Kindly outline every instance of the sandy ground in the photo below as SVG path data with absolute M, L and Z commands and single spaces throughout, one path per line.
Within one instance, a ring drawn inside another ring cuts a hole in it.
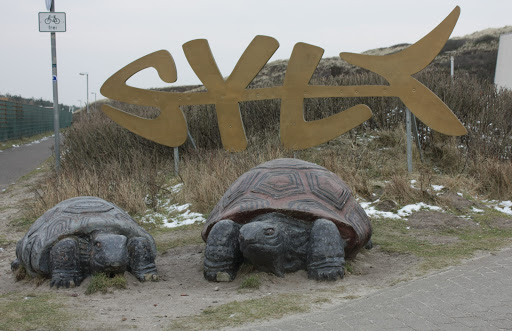
M 359 254 L 356 260 L 352 262 L 353 270 L 342 280 L 334 282 L 318 282 L 307 279 L 305 270 L 289 274 L 282 278 L 260 272 L 262 286 L 256 290 L 238 290 L 244 275 L 229 283 L 212 283 L 205 280 L 202 274 L 202 264 L 204 245 L 179 247 L 159 254 L 156 261 L 160 278 L 159 282 L 139 283 L 130 273 L 125 273 L 128 285 L 127 290 L 115 290 L 105 294 L 97 293 L 90 295 L 84 294 L 90 279 L 86 278 L 80 287 L 71 289 L 50 289 L 48 280 L 38 286 L 34 280 L 16 282 L 14 276 L 10 270 L 10 263 L 15 257 L 15 243 L 25 234 L 17 231 L 8 223 L 23 215 L 17 207 L 20 201 L 33 198 L 29 186 L 36 181 L 38 177 L 32 177 L 10 187 L 6 192 L 0 194 L 0 233 L 5 240 L 0 253 L 0 295 L 14 292 L 26 295 L 35 295 L 49 292 L 54 293 L 67 310 L 76 316 L 71 322 L 73 329 L 99 330 L 132 328 L 147 329 L 168 329 L 172 321 L 185 316 L 198 314 L 207 307 L 221 305 L 236 300 L 240 301 L 283 293 L 297 293 L 307 295 L 313 298 L 324 298 L 323 302 L 328 305 L 370 294 L 378 290 L 415 278 L 419 275 L 417 268 L 420 261 L 415 257 L 407 255 L 390 255 L 380 250 L 378 246 L 371 250 Z M 170 238 L 180 235 L 178 231 L 167 234 Z M 312 309 L 321 309 L 320 305 L 315 305 Z

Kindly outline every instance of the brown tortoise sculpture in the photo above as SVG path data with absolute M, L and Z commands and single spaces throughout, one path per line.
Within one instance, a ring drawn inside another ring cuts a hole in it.
M 363 246 L 371 247 L 371 225 L 368 216 L 356 201 L 347 185 L 337 176 L 323 167 L 309 162 L 295 159 L 277 159 L 262 164 L 250 170 L 238 178 L 229 188 L 210 214 L 201 236 L 206 243 L 204 266 L 204 277 L 211 281 L 230 281 L 235 278 L 239 267 L 244 260 L 250 262 L 259 270 L 273 273 L 282 277 L 287 272 L 306 269 L 309 277 L 318 280 L 335 280 L 344 276 L 345 257 L 354 258 Z

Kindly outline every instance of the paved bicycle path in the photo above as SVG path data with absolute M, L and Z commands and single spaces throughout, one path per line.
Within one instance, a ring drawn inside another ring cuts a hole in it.
M 378 292 L 370 296 L 348 302 L 317 312 L 286 317 L 279 320 L 251 325 L 236 330 L 263 330 L 267 331 L 296 330 L 512 330 L 512 246 L 497 253 L 473 260 L 463 265 L 451 267 L 444 271 Z
M 15 182 L 24 175 L 37 168 L 45 160 L 52 155 L 52 149 L 54 145 L 55 138 L 52 136 L 24 145 L 6 150 L 0 151 L 0 193 L 11 184 Z

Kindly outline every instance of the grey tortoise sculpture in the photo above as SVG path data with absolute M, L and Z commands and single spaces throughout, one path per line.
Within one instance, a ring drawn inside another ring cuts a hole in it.
M 34 222 L 24 237 L 17 243 L 16 252 L 17 259 L 12 262 L 11 267 L 14 272 L 22 265 L 31 276 L 39 275 L 51 279 L 50 286 L 62 287 L 79 286 L 88 275 L 101 272 L 111 276 L 129 271 L 140 281 L 158 279 L 155 259 L 157 251 L 155 242 L 152 236 L 138 225 L 128 214 L 114 204 L 99 198 L 86 196 L 73 198 L 61 202 L 49 210 Z
M 272 273 L 282 277 L 284 273 L 305 269 L 309 278 L 319 280 L 335 280 L 344 276 L 345 258 L 354 258 L 362 247 L 371 248 L 371 223 L 365 212 L 355 199 L 348 186 L 337 175 L 318 165 L 297 159 L 277 159 L 262 164 L 243 174 L 231 185 L 212 211 L 202 231 L 202 237 L 206 244 L 204 263 L 204 277 L 211 281 L 233 281 L 240 266 L 245 261 L 252 264 L 259 270 Z

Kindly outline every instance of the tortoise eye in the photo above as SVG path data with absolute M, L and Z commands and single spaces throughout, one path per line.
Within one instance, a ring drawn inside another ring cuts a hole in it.
M 96 242 L 95 245 L 97 248 L 101 248 L 101 243 L 100 242 Z
M 272 228 L 266 228 L 264 234 L 267 235 L 273 235 L 275 232 L 276 231 Z

